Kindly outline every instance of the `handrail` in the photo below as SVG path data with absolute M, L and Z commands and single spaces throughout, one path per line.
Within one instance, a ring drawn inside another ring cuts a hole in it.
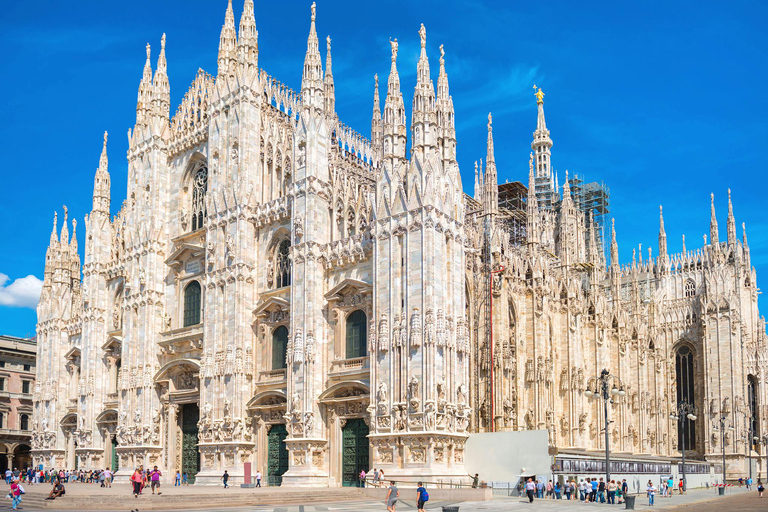
M 451 481 L 447 482 L 441 480 L 437 481 L 430 481 L 422 478 L 414 477 L 409 477 L 413 479 L 404 480 L 403 477 L 395 478 L 391 478 L 386 475 L 385 474 L 383 479 L 379 479 L 378 482 L 382 487 L 386 487 L 390 482 L 410 484 L 415 485 L 420 482 L 424 485 L 422 486 L 430 485 L 434 488 L 442 489 L 446 488 L 450 489 L 463 488 L 483 488 L 484 486 L 458 482 Z M 373 475 L 367 473 L 365 480 L 366 484 L 373 484 Z M 467 475 L 467 478 L 472 478 L 472 475 Z

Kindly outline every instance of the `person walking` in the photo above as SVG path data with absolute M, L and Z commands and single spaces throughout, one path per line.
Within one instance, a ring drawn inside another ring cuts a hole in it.
M 534 483 L 535 483 L 536 491 L 536 498 L 540 499 L 544 497 L 544 494 L 545 484 L 543 481 L 539 480 L 535 480 Z
M 571 498 L 571 492 L 572 486 L 571 488 L 572 482 L 570 481 L 566 481 L 564 485 L 564 490 L 565 500 L 570 500 Z
M 360 482 L 359 487 L 365 488 L 366 472 L 363 468 L 360 473 L 359 476 Z
M 152 493 L 154 496 L 156 488 L 158 495 L 162 494 L 160 490 L 160 478 L 162 474 L 155 465 L 150 475 L 151 487 Z
M 680 477 L 678 486 L 679 488 L 679 493 L 680 495 L 684 494 L 684 486 L 682 478 L 681 479 Z
M 136 468 L 130 479 L 133 487 L 133 493 L 135 498 L 137 498 L 141 492 L 143 477 L 139 469 L 140 468 Z
M 672 476 L 670 475 L 666 482 L 668 490 L 668 497 L 671 498 L 673 494 L 674 488 L 674 480 Z
M 615 480 L 610 480 L 612 481 L 608 482 L 607 488 L 608 500 L 608 504 L 615 504 L 615 500 L 617 488 L 617 484 L 616 484 Z
M 261 486 L 262 474 L 260 470 L 257 470 L 255 477 L 256 479 L 256 487 L 261 488 Z
M 189 485 L 188 478 L 188 473 L 185 471 L 182 476 L 182 485 L 188 486 Z
M 757 489 L 760 499 L 761 498 L 763 497 L 764 487 L 762 481 L 759 479 L 758 478 Z
M 429 495 L 426 489 L 423 487 L 422 482 L 418 482 L 417 491 L 417 508 L 418 512 L 425 512 L 424 509 L 425 504 L 429 499 Z
M 536 490 L 536 485 L 531 477 L 526 482 L 525 486 L 525 490 L 530 503 L 534 502 L 534 494 Z
M 395 481 L 391 481 L 387 493 L 386 497 L 387 511 L 390 512 L 395 512 L 395 506 L 397 501 L 399 497 L 399 493 L 398 489 L 395 484 Z
M 181 475 L 179 471 L 177 471 L 175 475 L 174 484 L 174 486 L 180 486 L 181 484 Z
M 22 500 L 21 496 L 22 492 L 22 488 L 19 480 L 17 479 L 12 481 L 10 488 L 10 492 L 12 499 L 12 509 L 17 510 L 18 505 Z
M 649 506 L 653 506 L 654 504 L 654 497 L 657 490 L 657 488 L 656 488 L 651 480 L 648 481 L 647 489 L 647 493 L 649 500 Z
M 751 490 L 751 487 L 753 482 L 751 477 L 748 477 L 746 481 L 746 486 L 747 490 Z
M 225 490 L 226 489 L 229 487 L 228 484 L 229 475 L 227 470 L 225 470 L 223 475 L 222 475 L 221 479 L 223 482 Z

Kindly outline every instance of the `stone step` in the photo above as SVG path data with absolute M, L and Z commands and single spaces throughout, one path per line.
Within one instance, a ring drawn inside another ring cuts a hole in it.
M 48 509 L 85 510 L 89 509 L 110 510 L 123 510 L 128 506 L 145 510 L 217 508 L 244 506 L 304 504 L 308 503 L 362 500 L 371 499 L 358 489 L 337 489 L 315 490 L 303 488 L 296 488 L 291 490 L 243 492 L 228 494 L 224 491 L 213 494 L 182 494 L 144 495 L 134 499 L 127 488 L 125 494 L 99 495 L 69 494 L 55 500 L 45 500 L 45 496 L 40 494 L 23 498 L 22 505 L 29 510 Z

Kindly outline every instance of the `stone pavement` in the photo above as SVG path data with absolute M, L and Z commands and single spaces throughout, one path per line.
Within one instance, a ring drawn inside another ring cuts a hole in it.
M 366 499 L 339 499 L 321 503 L 311 500 L 303 504 L 234 504 L 228 507 L 219 499 L 225 491 L 220 487 L 191 487 L 175 489 L 180 493 L 210 494 L 211 506 L 190 507 L 186 512 L 327 512 L 386 511 L 382 494 L 382 501 Z M 682 496 L 676 495 L 671 498 L 657 498 L 655 507 L 649 507 L 645 495 L 638 496 L 635 509 L 647 512 L 662 510 L 684 510 L 710 512 L 718 512 L 724 510 L 742 511 L 765 510 L 768 506 L 768 493 L 764 501 L 759 499 L 756 492 L 737 488 L 724 497 L 717 496 L 715 489 L 703 490 L 693 490 Z M 558 511 L 564 512 L 602 509 L 625 510 L 625 505 L 587 504 L 575 501 L 536 499 L 532 505 L 527 500 L 516 497 L 496 497 L 491 501 L 473 502 L 430 501 L 425 508 L 431 512 L 441 512 L 443 506 L 459 506 L 461 512 L 525 510 Z M 131 499 L 127 485 L 114 486 L 112 491 L 85 484 L 71 484 L 66 488 L 72 488 L 75 493 L 92 493 L 96 490 L 102 490 L 114 499 L 124 501 L 126 512 L 137 508 L 141 511 L 146 502 L 140 499 Z M 416 509 L 415 500 L 409 497 L 413 489 L 401 490 L 401 497 L 396 508 L 397 512 L 410 512 Z M 283 488 L 281 494 L 295 496 L 297 503 L 301 503 L 301 494 L 308 490 Z M 10 510 L 10 500 L 0 499 L 0 511 Z M 23 501 L 20 510 L 38 510 L 29 499 L 26 505 Z M 245 489 L 231 488 L 232 495 L 253 492 Z M 37 495 L 49 486 L 33 487 L 32 496 Z M 45 511 L 58 510 L 55 506 Z

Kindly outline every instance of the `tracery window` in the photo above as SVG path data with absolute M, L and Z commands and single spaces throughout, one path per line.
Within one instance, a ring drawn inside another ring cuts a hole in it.
M 749 420 L 752 431 L 752 436 L 756 437 L 760 437 L 758 428 L 759 424 L 758 419 L 758 413 L 757 382 L 754 375 L 751 374 L 747 376 L 748 389 L 747 387 L 747 396 L 749 411 Z
M 362 357 L 366 355 L 367 335 L 367 321 L 365 313 L 361 310 L 356 310 L 348 315 L 346 322 L 346 359 Z
M 203 166 L 196 171 L 192 184 L 193 188 L 192 195 L 192 231 L 203 228 L 203 222 L 207 214 L 206 203 L 206 199 L 208 175 L 208 170 L 206 166 Z
M 694 364 L 693 353 L 688 346 L 681 346 L 676 353 L 676 377 L 677 387 L 676 394 L 678 403 L 685 401 L 691 404 L 695 404 L 694 387 Z M 686 418 L 682 422 L 678 422 L 678 447 L 681 448 L 683 433 L 685 428 L 685 449 L 695 449 L 696 445 L 695 426 L 695 422 Z
M 285 369 L 287 366 L 286 361 L 287 357 L 288 335 L 288 329 L 284 326 L 279 326 L 273 331 L 272 340 L 272 369 L 274 370 Z
M 686 281 L 685 286 L 684 293 L 685 291 L 685 297 L 691 297 L 695 296 L 696 290 L 696 286 L 694 281 L 690 279 Z
M 289 255 L 290 249 L 290 243 L 288 239 L 284 239 L 280 244 L 277 251 L 275 261 L 276 265 L 276 287 L 278 288 L 290 285 L 291 283 L 291 264 Z
M 183 323 L 184 327 L 199 324 L 201 315 L 201 288 L 199 282 L 193 280 L 186 288 L 184 294 L 184 314 Z

